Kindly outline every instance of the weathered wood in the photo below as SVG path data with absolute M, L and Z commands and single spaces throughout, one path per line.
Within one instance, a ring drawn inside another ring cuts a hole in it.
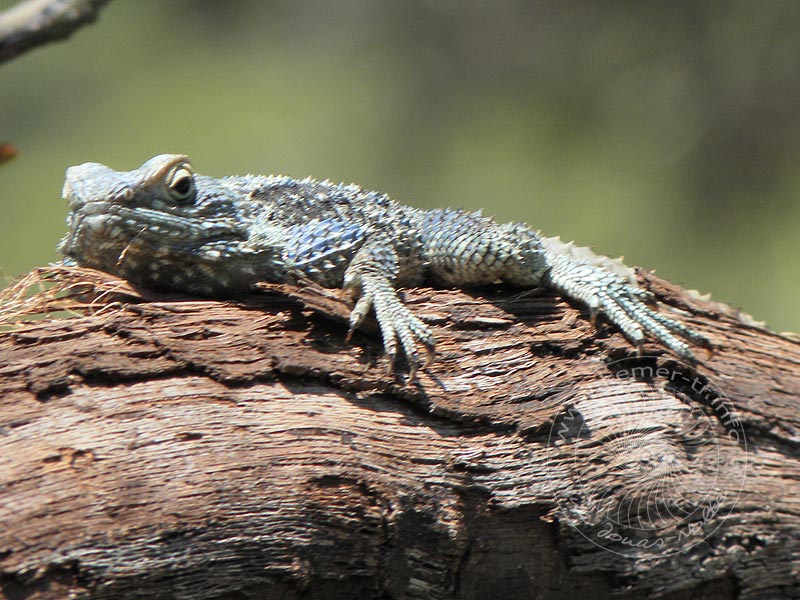
M 586 315 L 551 295 L 496 288 L 467 292 L 424 289 L 406 291 L 406 304 L 430 322 L 439 341 L 437 361 L 412 384 L 389 374 L 374 327 L 345 345 L 347 306 L 336 291 L 272 286 L 237 303 L 155 297 L 100 273 L 63 269 L 48 272 L 58 281 L 84 280 L 83 316 L 21 324 L 0 334 L 0 598 L 571 598 L 800 598 L 800 415 L 800 344 L 744 320 L 725 307 L 693 296 L 648 274 L 641 282 L 686 312 L 678 317 L 710 337 L 717 349 L 693 369 L 648 346 L 657 356 L 638 358 L 619 333 L 590 327 Z M 41 304 L 53 310 L 62 301 L 49 296 Z

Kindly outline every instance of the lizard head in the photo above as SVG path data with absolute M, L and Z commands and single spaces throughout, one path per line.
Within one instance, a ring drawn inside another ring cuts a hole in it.
M 253 273 L 248 271 L 248 260 L 253 260 L 253 250 L 243 245 L 248 236 L 246 225 L 255 206 L 225 181 L 195 174 L 187 157 L 179 154 L 162 154 L 152 158 L 133 171 L 117 171 L 98 163 L 86 163 L 68 168 L 62 194 L 70 209 L 67 219 L 68 231 L 58 248 L 69 262 L 102 270 L 125 278 L 136 284 L 157 289 L 186 291 L 209 295 L 246 288 L 252 285 Z

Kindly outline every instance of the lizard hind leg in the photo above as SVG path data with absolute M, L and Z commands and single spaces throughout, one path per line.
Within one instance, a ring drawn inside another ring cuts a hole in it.
M 443 285 L 458 287 L 482 285 L 503 281 L 521 287 L 534 287 L 538 285 L 546 270 L 540 239 L 536 232 L 521 224 L 513 223 L 500 225 L 477 212 L 470 213 L 451 209 L 438 209 L 427 212 L 422 223 L 424 253 L 431 277 Z

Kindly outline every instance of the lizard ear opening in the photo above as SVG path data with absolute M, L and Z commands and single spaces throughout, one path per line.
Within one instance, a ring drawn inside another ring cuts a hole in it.
M 171 170 L 166 179 L 167 190 L 171 198 L 179 203 L 188 203 L 194 201 L 195 191 L 194 177 L 189 163 L 181 163 Z

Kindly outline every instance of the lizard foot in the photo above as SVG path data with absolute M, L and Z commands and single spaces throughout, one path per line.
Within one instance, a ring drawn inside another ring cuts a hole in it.
M 569 254 L 556 254 L 549 257 L 552 269 L 548 276 L 555 288 L 568 297 L 582 302 L 589 307 L 593 324 L 598 312 L 602 312 L 609 321 L 621 329 L 625 336 L 641 351 L 644 342 L 648 336 L 658 341 L 680 357 L 691 362 L 697 360 L 686 341 L 707 348 L 711 347 L 709 340 L 672 318 L 651 307 L 656 299 L 651 292 L 638 288 L 634 282 L 618 273 L 592 263 L 577 261 Z
M 353 333 L 361 324 L 371 309 L 374 310 L 381 332 L 385 351 L 390 361 L 390 371 L 394 367 L 398 352 L 398 344 L 409 365 L 409 377 L 413 380 L 419 367 L 425 368 L 431 363 L 435 355 L 435 339 L 426 325 L 403 305 L 389 282 L 380 278 L 362 277 L 361 282 L 361 294 L 349 317 L 350 327 L 346 338 L 348 342 Z M 422 344 L 426 351 L 426 359 L 422 361 L 417 350 L 418 343 Z
M 687 361 L 696 361 L 694 354 L 688 345 L 680 337 L 698 346 L 710 348 L 711 344 L 707 338 L 695 332 L 676 320 L 648 306 L 645 302 L 653 300 L 649 293 L 625 283 L 618 283 L 596 293 L 589 303 L 594 313 L 599 307 L 611 322 L 618 326 L 629 339 L 641 350 L 646 336 L 650 336 L 661 343 Z

